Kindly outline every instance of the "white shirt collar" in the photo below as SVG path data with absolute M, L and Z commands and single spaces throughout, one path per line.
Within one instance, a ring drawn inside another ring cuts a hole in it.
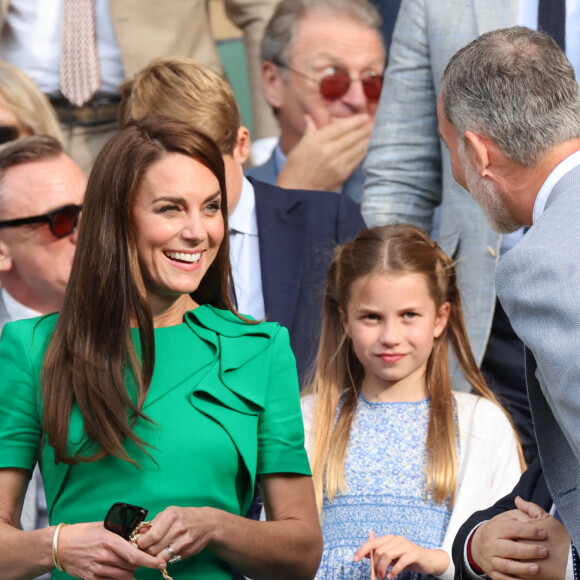
M 234 211 L 229 217 L 229 228 L 236 232 L 253 235 L 258 235 L 258 228 L 256 210 L 255 195 L 253 186 L 245 176 L 242 182 L 242 190 L 239 201 Z
M 580 151 L 577 151 L 566 158 L 554 168 L 545 181 L 539 191 L 534 204 L 532 220 L 535 224 L 543 213 L 545 208 L 546 203 L 551 192 L 556 183 L 572 170 L 580 165 Z
M 1 288 L 0 291 L 6 310 L 11 320 L 15 321 L 25 319 L 37 317 L 41 315 L 41 313 L 27 307 L 16 300 L 9 294 L 5 288 Z

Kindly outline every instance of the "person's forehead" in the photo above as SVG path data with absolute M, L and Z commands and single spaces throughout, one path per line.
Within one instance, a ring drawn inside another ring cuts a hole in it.
M 349 16 L 336 14 L 320 11 L 312 11 L 302 16 L 298 23 L 293 41 L 290 48 L 290 56 L 292 60 L 296 58 L 328 58 L 329 60 L 344 61 L 355 59 L 369 66 L 384 64 L 384 50 L 379 36 L 376 30 Z
M 1 206 L 6 219 L 24 217 L 31 215 L 39 215 L 63 205 L 81 203 L 86 181 L 82 172 L 70 158 L 63 154 L 54 158 L 24 163 L 11 167 L 5 172 L 1 196 Z

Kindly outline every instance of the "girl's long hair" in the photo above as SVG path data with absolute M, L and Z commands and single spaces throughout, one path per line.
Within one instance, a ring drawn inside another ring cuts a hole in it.
M 132 217 L 136 196 L 145 175 L 154 163 L 171 153 L 184 155 L 206 166 L 217 178 L 222 195 L 221 208 L 225 234 L 215 259 L 192 297 L 199 304 L 207 303 L 236 312 L 230 296 L 231 277 L 227 220 L 227 200 L 224 165 L 220 152 L 212 140 L 188 125 L 164 119 L 145 119 L 127 126 L 107 143 L 97 158 L 88 182 L 75 257 L 61 312 L 44 358 L 41 378 L 44 403 L 44 429 L 50 445 L 54 448 L 56 461 L 70 464 L 95 461 L 108 454 L 135 463 L 122 445 L 128 439 L 142 449 L 145 443 L 132 431 L 137 418 L 146 418 L 141 409 L 152 378 L 155 356 L 153 319 L 136 248 L 136 233 Z M 83 417 L 86 436 L 96 444 L 91 455 L 71 454 L 67 449 L 70 415 L 76 404 Z M 136 321 L 139 332 L 141 353 L 138 361 L 131 335 L 131 320 Z
M 323 319 L 319 350 L 313 380 L 308 391 L 314 394 L 315 406 L 314 414 L 315 432 L 312 466 L 313 478 L 319 509 L 321 509 L 324 489 L 331 500 L 339 491 L 344 491 L 344 463 L 359 392 L 364 376 L 364 369 L 354 352 L 351 341 L 344 331 L 340 314 L 341 308 L 345 313 L 352 297 L 350 293 L 353 283 L 361 277 L 387 275 L 421 274 L 426 281 L 430 296 L 438 310 L 446 301 L 450 306 L 449 320 L 441 335 L 436 339 L 426 367 L 426 386 L 430 401 L 429 419 L 426 445 L 427 459 L 427 492 L 437 504 L 449 499 L 453 506 L 458 468 L 457 445 L 457 430 L 455 424 L 448 352 L 450 345 L 459 365 L 476 394 L 501 406 L 485 382 L 471 351 L 463 319 L 461 303 L 453 261 L 417 227 L 403 224 L 371 228 L 360 233 L 355 240 L 338 248 L 328 274 L 323 307 Z M 337 418 L 336 413 L 342 399 L 342 407 Z

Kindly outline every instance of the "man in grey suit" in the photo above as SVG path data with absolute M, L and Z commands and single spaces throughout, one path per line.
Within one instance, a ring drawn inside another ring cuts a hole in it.
M 474 355 L 491 387 L 507 407 L 517 426 L 528 462 L 537 454 L 525 389 L 523 348 L 496 299 L 494 284 L 495 270 L 501 254 L 507 252 L 522 232 L 503 237 L 489 227 L 480 208 L 452 178 L 448 154 L 441 145 L 437 132 L 436 107 L 443 70 L 453 54 L 479 35 L 490 30 L 521 24 L 534 28 L 547 25 L 541 10 L 545 0 L 439 0 L 433 3 L 422 0 L 402 0 L 395 28 L 383 90 L 364 168 L 366 177 L 362 206 L 363 215 L 368 225 L 396 222 L 412 223 L 433 236 L 447 253 L 455 258 L 468 334 Z M 580 64 L 580 52 L 575 47 L 580 37 L 578 8 L 566 1 L 566 37 L 571 56 L 578 52 L 576 63 Z M 460 375 L 454 377 L 454 387 L 464 389 L 469 387 Z
M 580 212 L 580 92 L 571 63 L 550 36 L 520 27 L 486 33 L 458 52 L 451 60 L 444 73 L 438 107 L 439 131 L 449 150 L 453 175 L 481 206 L 492 227 L 500 233 L 512 232 L 522 226 L 531 226 L 528 232 L 500 261 L 496 278 L 497 293 L 514 329 L 526 347 L 526 379 L 541 461 L 550 493 L 575 545 L 580 545 L 580 378 L 580 255 L 578 251 Z
M 451 256 L 461 255 L 456 267 L 462 296 L 468 333 L 475 358 L 481 364 L 489 334 L 495 306 L 494 275 L 500 251 L 501 236 L 489 227 L 481 210 L 452 178 L 448 154 L 442 150 L 436 128 L 436 106 L 443 70 L 454 53 L 479 35 L 490 30 L 514 25 L 517 21 L 517 0 L 502 0 L 457 2 L 453 0 L 430 2 L 423 0 L 402 0 L 393 37 L 384 86 L 364 169 L 366 177 L 362 206 L 363 217 L 369 226 L 396 221 L 414 224 L 427 232 L 435 234 L 442 249 Z M 434 231 L 434 211 L 441 205 L 439 223 Z
M 50 136 L 32 136 L 12 142 L 0 150 L 0 332 L 6 322 L 41 315 L 59 310 L 68 280 L 76 245 L 76 232 L 86 181 L 81 169 L 64 153 L 60 144 Z M 42 481 L 37 468 L 30 482 L 20 523 L 24 529 L 30 530 L 47 525 Z

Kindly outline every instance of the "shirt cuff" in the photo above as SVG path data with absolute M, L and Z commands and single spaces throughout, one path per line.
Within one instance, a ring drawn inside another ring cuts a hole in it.
M 467 554 L 467 547 L 469 542 L 477 528 L 486 521 L 482 521 L 477 524 L 471 531 L 468 535 L 464 546 L 463 555 L 463 560 L 464 568 L 470 578 L 477 580 L 483 578 L 488 578 L 486 574 L 480 575 L 475 572 L 470 563 Z

